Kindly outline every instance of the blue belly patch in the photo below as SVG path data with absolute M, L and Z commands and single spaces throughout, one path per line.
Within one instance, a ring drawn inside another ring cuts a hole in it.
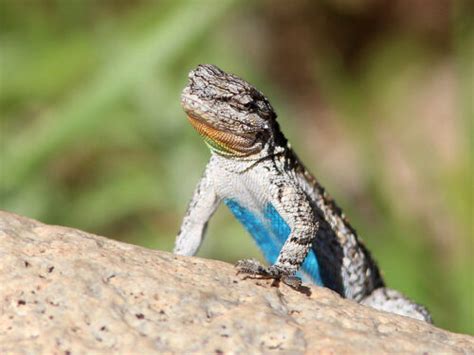
M 233 199 L 225 199 L 224 202 L 235 216 L 243 225 L 251 235 L 262 252 L 267 262 L 273 264 L 277 259 L 280 251 L 291 231 L 289 226 L 276 210 L 272 204 L 268 203 L 265 207 L 263 213 L 263 219 L 258 217 L 256 214 L 241 205 Z M 311 248 L 300 270 L 297 274 L 306 281 L 310 281 L 321 286 L 323 285 L 320 274 L 318 261 L 315 254 L 314 250 Z
M 269 232 L 267 227 L 262 220 L 249 210 L 243 207 L 234 200 L 230 199 L 225 199 L 224 202 L 235 216 L 251 235 L 262 252 L 267 261 L 272 264 L 276 261 L 282 244 L 277 241 Z

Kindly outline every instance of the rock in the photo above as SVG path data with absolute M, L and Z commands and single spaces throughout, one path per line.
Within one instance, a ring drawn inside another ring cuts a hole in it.
M 70 228 L 51 226 L 6 212 L 0 212 L 0 353 L 57 354 L 98 353 L 150 353 L 173 352 L 226 353 L 231 352 L 250 353 L 275 352 L 298 353 L 474 353 L 474 337 L 449 332 L 419 321 L 378 311 L 341 298 L 326 288 L 311 287 L 309 296 L 284 286 L 272 287 L 268 280 L 243 280 L 235 274 L 233 266 L 222 262 L 191 257 L 178 257 L 166 252 L 151 250 L 118 242 Z

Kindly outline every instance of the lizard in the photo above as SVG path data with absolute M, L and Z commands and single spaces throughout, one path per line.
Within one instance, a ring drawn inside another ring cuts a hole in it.
M 211 157 L 190 201 L 175 242 L 174 254 L 189 256 L 195 255 L 203 240 L 208 222 L 222 201 L 251 235 L 270 266 L 265 266 L 253 259 L 239 260 L 236 265 L 238 272 L 251 277 L 268 278 L 283 282 L 294 288 L 300 287 L 302 281 L 330 288 L 343 297 L 377 309 L 410 317 L 432 323 L 431 315 L 425 307 L 414 302 L 398 291 L 386 287 L 378 266 L 340 208 L 298 158 L 280 129 L 275 111 L 264 94 L 249 83 L 235 75 L 226 73 L 214 65 L 200 64 L 188 74 L 189 82 L 182 92 L 181 103 L 189 121 L 210 149 Z

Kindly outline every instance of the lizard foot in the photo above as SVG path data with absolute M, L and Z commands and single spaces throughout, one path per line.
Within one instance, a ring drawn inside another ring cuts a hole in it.
M 274 265 L 267 267 L 263 266 L 261 263 L 254 259 L 246 259 L 240 260 L 236 263 L 237 274 L 243 273 L 248 275 L 246 277 L 254 278 L 273 279 L 276 281 L 281 281 L 287 285 L 293 288 L 298 290 L 302 287 L 302 283 L 301 279 L 293 275 L 288 274 L 279 268 Z

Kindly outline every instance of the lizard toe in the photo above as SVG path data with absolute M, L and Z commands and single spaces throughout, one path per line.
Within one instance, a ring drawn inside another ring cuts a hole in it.
M 261 263 L 254 259 L 244 259 L 238 261 L 235 266 L 237 268 L 237 272 L 238 274 L 242 273 L 257 276 L 270 276 L 268 272 L 266 267 L 264 267 Z

